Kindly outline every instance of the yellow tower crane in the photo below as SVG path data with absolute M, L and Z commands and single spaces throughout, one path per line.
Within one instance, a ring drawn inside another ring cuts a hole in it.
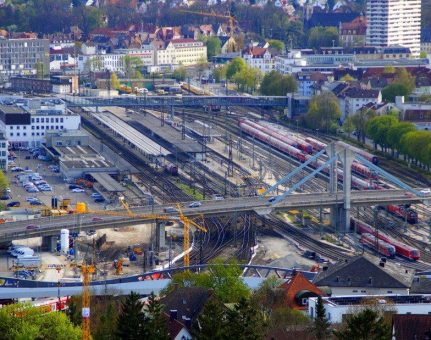
M 82 340 L 91 340 L 90 323 L 90 290 L 91 276 L 95 271 L 95 266 L 91 264 L 83 264 L 80 266 L 81 270 L 83 279 L 82 290 Z
M 182 223 L 183 223 L 184 227 L 183 244 L 184 257 L 183 259 L 185 268 L 190 266 L 190 257 L 189 253 L 190 241 L 190 226 L 192 225 L 198 229 L 204 232 L 208 232 L 206 228 L 201 226 L 195 222 L 184 215 L 181 208 L 181 206 L 178 202 L 177 207 L 179 214 L 179 218 Z

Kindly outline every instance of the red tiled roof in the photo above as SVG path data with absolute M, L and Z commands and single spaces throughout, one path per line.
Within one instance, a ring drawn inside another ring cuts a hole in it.
M 299 272 L 294 274 L 291 280 L 282 284 L 280 287 L 285 290 L 286 298 L 286 302 L 290 308 L 302 310 L 306 308 L 298 304 L 296 300 L 296 295 L 301 291 L 308 291 L 313 293 L 317 295 L 323 295 L 323 292 L 316 286 L 308 280 Z
M 431 315 L 404 315 L 398 314 L 393 316 L 392 322 L 394 335 L 393 339 L 400 340 L 410 340 L 414 339 L 419 340 L 423 340 L 430 339 L 431 333 Z
M 167 313 L 163 313 L 164 318 L 165 318 L 169 334 L 169 335 L 171 339 L 175 339 L 178 334 L 180 333 L 183 328 L 185 328 L 182 323 L 175 319 L 173 320 L 171 320 L 169 315 Z
M 246 50 L 245 53 L 246 54 L 252 55 L 254 57 L 261 57 L 266 53 L 267 49 L 259 47 L 251 47 Z

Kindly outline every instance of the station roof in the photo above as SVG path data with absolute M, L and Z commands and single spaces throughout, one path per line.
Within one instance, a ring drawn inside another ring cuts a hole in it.
M 125 189 L 122 185 L 112 178 L 109 174 L 105 173 L 95 172 L 91 172 L 89 173 L 106 191 L 111 192 L 123 192 L 126 190 Z
M 182 132 L 169 125 L 166 120 L 164 126 L 161 126 L 161 122 L 159 118 L 156 117 L 151 114 L 141 115 L 143 114 L 134 114 L 130 119 L 129 123 L 139 131 L 146 132 L 150 132 L 174 147 L 180 152 L 187 153 L 202 153 L 202 147 L 199 143 L 192 139 L 187 137 L 184 139 L 182 139 Z
M 66 156 L 70 158 L 77 157 L 93 155 L 97 155 L 97 152 L 90 146 L 82 146 L 78 145 L 80 146 L 56 146 L 56 147 L 60 152 L 63 156 Z
M 109 112 L 103 112 L 93 116 L 120 135 L 134 145 L 143 152 L 148 155 L 159 156 L 166 156 L 170 154 L 169 151 L 147 137 L 124 121 L 113 114 Z

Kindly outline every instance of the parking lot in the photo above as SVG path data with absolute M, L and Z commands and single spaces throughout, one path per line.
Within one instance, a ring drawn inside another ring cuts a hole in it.
M 37 208 L 37 205 L 30 205 L 29 198 L 36 198 L 44 205 L 50 207 L 52 197 L 55 196 L 59 199 L 59 203 L 63 199 L 71 199 L 72 207 L 76 207 L 76 202 L 86 202 L 90 209 L 99 210 L 104 208 L 104 202 L 96 203 L 90 195 L 95 192 L 91 189 L 83 188 L 85 192 L 74 192 L 68 188 L 71 183 L 66 183 L 61 174 L 53 171 L 55 164 L 51 161 L 46 161 L 38 159 L 34 159 L 31 153 L 25 150 L 14 150 L 13 152 L 17 157 L 9 167 L 7 174 L 10 185 L 9 199 L 3 201 L 4 204 L 15 202 L 20 202 L 20 208 Z M 19 175 L 22 179 L 27 174 L 31 177 L 19 182 Z M 25 171 L 11 171 L 16 167 L 22 168 Z M 47 184 L 35 185 L 41 182 Z M 42 191 L 41 188 L 45 188 L 46 191 Z M 22 186 L 27 183 L 27 187 Z M 30 182 L 34 184 L 28 184 Z

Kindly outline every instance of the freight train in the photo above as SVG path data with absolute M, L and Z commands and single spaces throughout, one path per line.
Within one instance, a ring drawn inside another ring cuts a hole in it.
M 389 258 L 394 258 L 396 253 L 395 247 L 392 245 L 384 241 L 377 238 L 373 235 L 368 233 L 362 233 L 361 236 L 360 242 L 370 248 L 376 250 L 381 254 Z
M 364 222 L 361 221 L 354 218 L 351 218 L 350 224 L 352 229 L 356 229 L 359 234 L 370 234 L 387 243 L 394 246 L 396 254 L 398 255 L 415 261 L 420 259 L 420 254 L 419 250 L 404 243 L 400 242 L 381 232 L 377 232 L 374 228 Z

